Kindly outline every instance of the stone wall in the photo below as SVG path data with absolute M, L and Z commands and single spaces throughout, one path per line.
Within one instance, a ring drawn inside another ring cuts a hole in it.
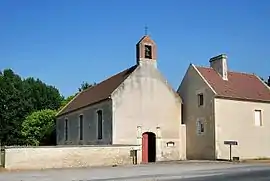
M 112 144 L 112 104 L 111 100 L 106 100 L 95 104 L 78 110 L 62 116 L 58 117 L 56 122 L 57 128 L 57 145 L 105 145 Z M 97 126 L 97 110 L 102 110 L 103 119 L 102 134 L 102 139 L 98 139 Z M 83 138 L 84 139 L 80 140 L 80 132 L 79 117 L 81 114 L 83 117 Z M 65 119 L 69 120 L 68 121 L 68 136 L 66 141 L 65 139 Z
M 112 146 L 67 146 L 45 147 L 5 147 L 5 168 L 10 170 L 14 169 L 18 169 L 22 170 L 27 169 L 37 169 L 56 168 L 79 167 L 102 166 L 107 166 L 129 164 L 133 164 L 133 159 L 130 152 L 134 149 L 139 150 L 137 155 L 141 155 L 139 146 L 118 146 L 114 145 Z M 140 163 L 140 160 L 137 161 Z

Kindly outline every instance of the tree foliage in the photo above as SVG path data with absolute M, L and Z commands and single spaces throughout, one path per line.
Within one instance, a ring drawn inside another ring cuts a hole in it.
M 259 78 L 264 82 L 265 82 L 265 85 L 266 83 L 269 87 L 270 85 L 270 76 L 269 76 L 267 81 L 262 77 Z
M 23 122 L 22 125 L 22 136 L 24 137 L 26 145 L 35 145 L 33 146 L 41 145 L 45 145 L 52 144 L 54 140 L 51 140 L 53 133 L 54 135 L 55 125 L 55 119 L 56 111 L 54 110 L 47 109 L 43 110 L 34 112 L 28 116 L 26 118 Z
M 53 110 L 59 108 L 63 99 L 59 92 L 55 87 L 48 85 L 47 85 L 40 80 L 38 79 L 35 80 L 35 79 L 31 77 L 24 80 L 24 84 L 25 88 L 24 90 L 27 98 L 30 102 L 31 106 L 31 110 L 34 110 L 51 109 Z
M 76 92 L 76 94 L 69 96 L 66 98 L 62 100 L 61 105 L 59 109 L 59 111 L 71 101 L 77 94 Z
M 20 132 L 22 120 L 27 113 L 26 99 L 24 98 L 24 94 L 23 90 L 24 88 L 23 83 L 20 77 L 14 73 L 11 69 L 7 69 L 3 71 L 3 72 L 0 78 L 0 105 L 1 125 L 0 138 L 2 143 L 7 144 L 21 144 L 21 136 Z
M 93 84 L 89 84 L 88 82 L 83 82 L 79 88 L 78 87 L 78 92 L 77 92 L 73 95 L 69 96 L 66 98 L 62 99 L 61 105 L 59 109 L 60 110 L 66 105 L 80 92 L 87 89 L 88 88 L 96 85 L 95 81 Z
M 57 89 L 53 86 L 47 85 L 38 79 L 31 78 L 23 79 L 18 75 L 14 73 L 11 69 L 5 69 L 0 75 L 0 140 L 1 144 L 6 145 L 19 145 L 24 144 L 24 140 L 21 133 L 22 125 L 23 120 L 30 114 L 35 111 L 46 109 L 58 109 L 62 102 L 62 97 Z
M 21 145 L 25 144 L 36 145 L 50 145 L 55 144 L 56 139 L 55 116 L 58 111 L 70 102 L 78 93 L 88 88 L 96 85 L 96 83 L 90 84 L 87 82 L 83 82 L 78 89 L 78 92 L 65 98 L 61 96 L 58 89 L 53 86 L 46 84 L 39 79 L 31 77 L 23 79 L 10 69 L 6 69 L 0 72 L 0 143 L 3 145 Z M 270 86 L 270 75 L 267 81 L 262 78 L 260 78 Z
M 79 93 L 80 92 L 87 89 L 88 88 L 96 85 L 96 83 L 90 84 L 88 82 L 84 82 L 80 85 L 82 86 L 78 88 Z
M 15 73 L 10 69 L 6 69 L 0 72 L 0 143 L 3 145 L 21 145 L 25 144 L 38 145 L 42 145 L 55 144 L 55 125 L 54 121 L 56 112 L 63 108 L 67 103 L 71 101 L 78 92 L 74 95 L 69 96 L 66 98 L 60 95 L 59 90 L 53 86 L 46 84 L 39 79 L 31 77 L 24 79 Z M 82 91 L 94 85 L 83 81 L 78 91 Z

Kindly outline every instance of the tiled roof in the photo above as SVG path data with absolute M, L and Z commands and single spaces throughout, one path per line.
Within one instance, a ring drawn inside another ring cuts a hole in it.
M 79 109 L 90 105 L 99 102 L 108 98 L 111 94 L 128 76 L 136 69 L 137 65 L 135 65 L 131 67 L 107 79 L 101 82 L 96 85 L 89 88 L 79 93 L 64 109 L 59 112 L 57 116 L 59 116 Z
M 201 74 L 206 80 L 214 90 L 217 94 L 219 96 L 227 98 L 239 99 L 255 101 L 263 101 L 270 102 L 270 89 L 265 85 L 262 82 L 256 75 L 244 73 L 236 72 L 228 72 L 228 80 L 223 80 L 221 76 L 212 68 L 211 68 L 196 66 L 196 67 Z

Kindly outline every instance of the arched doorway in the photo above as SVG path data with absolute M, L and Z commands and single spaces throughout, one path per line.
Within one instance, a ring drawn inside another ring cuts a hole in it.
M 149 132 L 144 132 L 142 136 L 142 162 L 144 163 L 155 162 L 156 160 L 156 137 L 155 133 Z

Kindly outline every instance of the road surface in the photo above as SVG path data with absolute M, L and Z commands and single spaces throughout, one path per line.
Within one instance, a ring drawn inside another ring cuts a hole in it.
M 231 173 L 226 174 L 210 176 L 201 176 L 192 178 L 182 179 L 162 179 L 165 181 L 270 181 L 270 169 L 266 170 L 262 170 L 258 171 L 259 170 L 248 172 L 242 172 L 230 174 Z
M 217 162 L 194 162 L 186 161 L 188 162 L 168 163 L 161 163 L 144 165 L 111 167 L 93 168 L 81 168 L 59 169 L 54 169 L 38 171 L 1 172 L 0 174 L 0 181 L 60 181 L 104 181 L 108 180 L 113 181 L 154 181 L 158 180 L 163 181 L 235 181 L 270 181 L 270 164 L 247 164 L 239 163 Z

